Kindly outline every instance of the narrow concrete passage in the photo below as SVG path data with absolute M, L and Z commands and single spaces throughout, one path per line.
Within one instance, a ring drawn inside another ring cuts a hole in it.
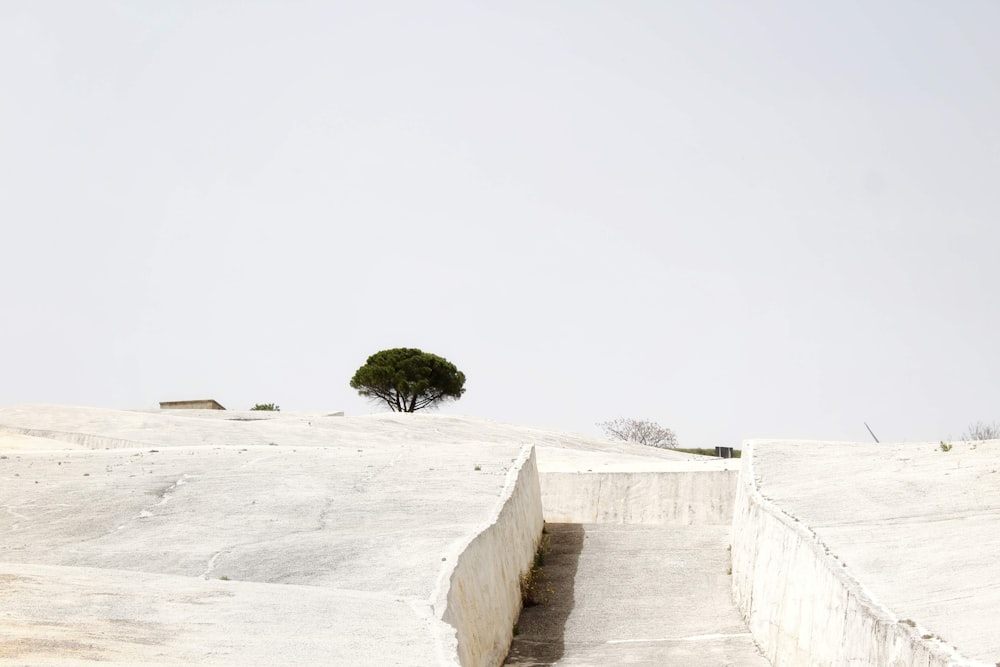
M 764 667 L 770 664 L 758 651 L 730 597 L 728 525 L 660 526 L 601 524 L 548 524 L 551 547 L 544 566 L 545 584 L 553 590 L 547 603 L 523 609 L 506 665 L 524 667 L 547 665 L 584 666 L 638 665 L 692 667 Z

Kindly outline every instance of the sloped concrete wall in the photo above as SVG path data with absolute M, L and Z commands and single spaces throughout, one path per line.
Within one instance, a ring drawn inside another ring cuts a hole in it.
M 763 497 L 757 488 L 753 470 L 753 443 L 746 443 L 743 449 L 742 467 L 736 497 L 733 521 L 732 568 L 734 598 L 753 636 L 775 667 L 823 666 L 946 667 L 981 664 L 961 658 L 950 647 L 922 640 L 919 629 L 903 622 L 871 598 L 862 585 L 847 573 L 842 563 L 828 553 L 826 548 L 810 530 Z
M 530 567 L 541 536 L 543 524 L 538 472 L 533 447 L 526 447 L 508 472 L 506 485 L 492 522 L 465 546 L 458 557 L 453 571 L 438 596 L 439 602 L 434 609 L 443 609 L 440 618 L 456 628 L 458 660 L 462 667 L 493 667 L 501 664 L 509 650 L 513 626 L 521 610 L 520 577 Z
M 540 475 L 542 501 L 545 521 L 563 523 L 606 523 L 663 525 L 729 524 L 732 520 L 738 470 L 699 471 L 643 472 L 545 472 Z
M 94 450 L 131 448 L 143 445 L 143 443 L 132 440 L 82 433 L 64 432 L 42 429 L 24 428 L 0 425 L 0 433 L 7 433 L 63 442 Z

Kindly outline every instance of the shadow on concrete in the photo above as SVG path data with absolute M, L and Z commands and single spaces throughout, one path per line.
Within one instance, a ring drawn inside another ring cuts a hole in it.
M 574 588 L 579 559 L 585 540 L 585 531 L 581 524 L 547 523 L 545 529 L 550 541 L 549 553 L 545 557 L 540 584 L 541 590 L 548 591 L 546 603 L 524 607 L 516 625 L 517 634 L 513 639 L 508 657 L 503 664 L 512 667 L 537 667 L 554 664 L 563 657 L 565 650 L 565 628 L 567 620 L 574 607 Z

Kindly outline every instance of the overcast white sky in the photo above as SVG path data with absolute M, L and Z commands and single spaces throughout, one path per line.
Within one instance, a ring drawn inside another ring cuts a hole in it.
M 748 437 L 867 440 L 866 420 L 883 441 L 957 438 L 971 421 L 1000 419 L 1000 271 L 1000 4 L 993 0 L 785 2 L 149 2 L 1 0 L 0 5 L 0 407 L 29 401 L 146 409 L 163 400 L 212 397 L 234 410 L 273 401 L 288 409 L 379 410 L 351 391 L 347 381 L 369 354 L 391 346 L 419 347 L 447 358 L 467 373 L 467 395 L 444 412 L 596 434 L 595 422 L 630 415 L 673 427 L 684 446 L 735 444 Z

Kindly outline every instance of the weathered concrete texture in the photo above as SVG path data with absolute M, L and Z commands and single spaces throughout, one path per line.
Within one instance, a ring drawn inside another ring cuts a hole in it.
M 400 596 L 310 586 L 266 584 L 105 569 L 0 563 L 0 665 L 73 665 L 114 663 L 133 665 L 316 665 L 343 664 L 424 667 L 436 663 L 435 630 L 445 631 L 447 627 L 435 618 L 429 605 Z
M 943 451 L 939 444 L 874 444 L 753 442 L 745 444 L 733 526 L 734 594 L 754 634 L 776 667 L 820 664 L 898 666 L 995 665 L 1000 659 L 1000 573 L 995 562 L 1000 546 L 1000 442 L 954 443 L 951 451 Z
M 540 438 L 532 439 L 538 450 L 540 472 L 609 472 L 660 471 L 738 469 L 738 464 L 730 467 L 719 467 L 721 460 L 709 457 L 681 452 L 670 449 L 645 446 L 620 441 L 590 440 L 565 434 L 550 434 L 558 436 L 554 439 Z
M 714 470 L 684 462 L 672 465 L 679 470 L 667 472 L 546 472 L 541 477 L 542 499 L 545 520 L 550 522 L 673 525 L 708 524 L 729 525 L 732 519 L 734 498 L 738 473 L 734 470 L 726 470 L 727 461 L 708 459 L 719 468 Z
M 310 446 L 352 446 L 360 440 L 388 438 L 398 445 L 428 443 L 463 446 L 471 453 L 475 453 L 477 444 L 517 443 L 536 446 L 540 468 L 567 457 L 579 471 L 581 457 L 590 457 L 596 465 L 608 466 L 628 460 L 646 466 L 658 461 L 711 460 L 703 457 L 600 438 L 504 424 L 487 420 L 435 414 L 381 414 L 347 417 L 334 413 L 299 413 L 293 412 L 190 410 L 163 412 L 140 412 L 65 406 L 27 405 L 0 409 L 0 433 L 30 435 L 95 449 L 136 446 L 253 445 Z
M 548 524 L 552 550 L 545 560 L 545 584 L 553 590 L 546 604 L 524 608 L 506 665 L 525 667 L 550 664 L 602 667 L 610 665 L 683 665 L 687 667 L 764 667 L 768 664 L 754 644 L 731 598 L 729 576 L 728 527 L 719 525 L 683 526 L 655 526 Z
M 456 628 L 460 661 L 462 665 L 499 665 L 507 654 L 512 636 L 512 629 L 521 609 L 520 575 L 528 570 L 533 560 L 541 535 L 543 523 L 537 470 L 533 448 L 509 471 L 507 487 L 502 495 L 502 503 L 488 527 L 478 533 L 462 551 L 448 583 L 448 590 L 439 594 L 437 608 L 445 609 L 442 619 Z
M 358 418 L 274 414 L 252 420 L 240 413 L 162 414 L 48 406 L 0 409 L 0 570 L 8 582 L 18 582 L 16 607 L 5 598 L 0 616 L 0 664 L 73 663 L 67 648 L 85 648 L 88 656 L 128 664 L 346 664 L 455 665 L 487 665 L 513 624 L 510 611 L 448 609 L 464 602 L 450 587 L 454 580 L 517 598 L 518 559 L 530 557 L 541 518 L 534 461 L 528 456 L 536 431 L 476 420 L 429 415 L 376 415 Z M 478 538 L 506 541 L 516 556 L 512 561 L 483 557 Z M 470 636 L 487 650 L 458 646 Z M 529 464 L 521 486 L 519 466 Z

